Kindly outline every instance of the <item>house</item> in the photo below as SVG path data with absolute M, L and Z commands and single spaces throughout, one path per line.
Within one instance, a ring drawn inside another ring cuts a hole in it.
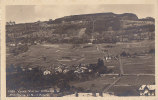
M 21 41 L 20 43 L 19 41 L 18 45 L 22 45 Z
M 62 71 L 62 68 L 58 67 L 57 70 L 59 73 L 62 73 L 63 69 Z
M 91 45 L 93 43 L 87 43 Z
M 103 97 L 114 96 L 114 92 L 111 92 L 107 93 L 102 93 L 102 95 Z
M 75 69 L 74 73 L 78 73 L 78 74 L 82 73 L 82 70 L 78 70 L 80 69 L 76 70 Z
M 29 68 L 27 69 L 31 71 L 32 69 L 33 68 Z
M 68 71 L 70 70 L 66 69 L 62 72 L 65 73 L 70 72 Z
M 122 42 L 128 42 L 129 40 L 128 35 L 123 35 L 119 37 L 119 41 Z
M 142 85 L 139 89 L 140 96 L 155 96 L 155 87 L 156 89 L 155 85 Z
M 21 68 L 23 72 L 27 70 L 23 68 L 22 68 Z
M 106 56 L 105 59 L 107 60 L 111 60 L 111 57 L 110 56 Z
M 89 69 L 85 67 L 81 67 L 80 69 L 82 73 L 83 73 Z
M 80 68 L 86 70 L 88 68 L 86 67 L 82 67 Z
M 62 21 L 62 23 L 65 23 L 65 21 Z
M 104 59 L 108 62 L 112 60 L 112 57 L 108 55 L 109 56 L 104 56 Z
M 88 72 L 92 72 L 92 69 L 89 69 Z
M 93 97 L 92 93 L 78 93 L 78 97 Z
M 128 37 L 123 37 L 122 40 L 122 42 L 128 42 L 129 41 Z
M 16 46 L 16 44 L 15 43 L 11 43 L 8 45 L 12 46 Z
M 84 21 L 79 21 L 79 23 L 82 23 Z
M 45 70 L 43 73 L 43 75 L 48 75 L 52 73 L 48 70 Z

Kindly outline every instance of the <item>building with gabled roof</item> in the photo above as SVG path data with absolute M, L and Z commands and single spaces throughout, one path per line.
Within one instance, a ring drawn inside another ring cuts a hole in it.
M 140 96 L 155 96 L 155 87 L 156 89 L 155 85 L 142 85 L 139 89 Z

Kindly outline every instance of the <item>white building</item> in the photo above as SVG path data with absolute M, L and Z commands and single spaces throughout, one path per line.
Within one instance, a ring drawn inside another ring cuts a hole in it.
M 92 94 L 93 93 L 78 93 L 78 97 L 93 97 Z
M 70 70 L 66 69 L 62 72 L 65 73 L 66 73 Z
M 16 44 L 15 43 L 11 43 L 8 45 L 12 46 L 16 46 Z
M 27 69 L 31 71 L 32 69 L 33 68 L 29 68 Z
M 48 75 L 52 73 L 48 70 L 45 70 L 43 73 L 43 75 Z
M 155 96 L 155 87 L 156 89 L 155 85 L 143 85 L 139 88 L 140 96 Z

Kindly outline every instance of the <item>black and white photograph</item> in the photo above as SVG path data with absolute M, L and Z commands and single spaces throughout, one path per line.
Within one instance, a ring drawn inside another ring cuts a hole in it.
M 6 97 L 130 97 L 146 97 L 144 96 L 155 97 L 156 93 L 155 66 L 155 10 L 153 4 L 95 4 L 91 5 L 85 4 L 77 4 L 61 5 L 54 4 L 50 5 L 5 5 L 5 16 L 6 26 L 5 24 L 6 38 Z

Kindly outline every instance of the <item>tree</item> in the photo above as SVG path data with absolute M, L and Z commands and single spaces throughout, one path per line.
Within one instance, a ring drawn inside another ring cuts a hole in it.
M 67 81 L 65 80 L 58 80 L 57 84 L 57 88 L 58 87 L 61 89 L 63 90 L 61 91 L 68 90 L 70 89 L 70 87 Z
M 99 58 L 97 64 L 97 66 L 95 70 L 97 72 L 96 75 L 99 75 L 101 73 L 106 73 L 107 72 L 107 68 L 104 64 L 104 61 L 103 60 Z
M 97 67 L 104 67 L 104 63 L 102 59 L 99 58 L 97 63 Z
M 17 72 L 22 72 L 22 70 L 20 66 L 17 66 Z
M 119 55 L 123 56 L 127 56 L 127 53 L 124 51 Z
M 50 18 L 47 24 L 53 24 L 53 20 L 51 19 Z
M 6 69 L 8 73 L 9 72 L 13 72 L 14 70 L 14 65 L 12 63 L 9 68 Z
M 155 49 L 151 49 L 150 48 L 149 53 L 154 53 L 155 55 Z

